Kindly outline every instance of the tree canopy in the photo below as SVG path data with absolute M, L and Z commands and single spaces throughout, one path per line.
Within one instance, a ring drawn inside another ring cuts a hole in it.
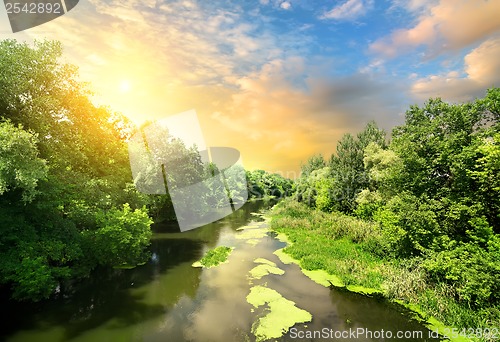
M 115 266 L 125 263 L 135 264 L 144 261 L 149 241 L 151 221 L 144 206 L 146 202 L 131 186 L 131 178 L 126 141 L 127 129 L 132 126 L 126 118 L 105 108 L 94 106 L 89 98 L 90 92 L 79 82 L 76 68 L 59 62 L 63 50 L 58 42 L 37 42 L 34 46 L 7 40 L 0 43 L 0 159 L 0 282 L 11 287 L 16 299 L 38 299 L 46 297 L 65 279 L 86 275 L 98 265 Z
M 386 142 L 384 133 L 371 123 L 356 137 L 347 133 L 337 144 L 337 153 L 331 156 L 329 165 L 311 172 L 299 179 L 297 186 L 297 199 L 324 211 L 339 211 L 378 223 L 382 238 L 378 252 L 399 259 L 417 258 L 430 281 L 452 287 L 458 301 L 474 308 L 491 308 L 500 303 L 500 187 L 500 88 L 492 88 L 481 98 L 462 104 L 450 104 L 438 98 L 429 100 L 422 106 L 413 106 L 406 112 L 404 124 L 393 129 L 390 142 Z M 312 169 L 316 163 L 308 162 L 306 169 Z

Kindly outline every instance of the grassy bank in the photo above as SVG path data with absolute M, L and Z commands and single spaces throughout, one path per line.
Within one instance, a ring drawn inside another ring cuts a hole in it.
M 353 289 L 376 289 L 389 299 L 400 302 L 417 311 L 422 318 L 432 324 L 433 328 L 440 328 L 441 334 L 446 332 L 445 326 L 461 329 L 498 329 L 500 325 L 500 314 L 498 309 L 480 310 L 473 310 L 455 301 L 453 288 L 446 284 L 429 282 L 425 272 L 421 266 L 422 259 L 393 259 L 384 254 L 383 238 L 378 225 L 341 214 L 320 212 L 294 201 L 285 200 L 279 203 L 272 211 L 271 228 L 275 231 L 286 235 L 291 244 L 283 251 L 298 260 L 304 270 L 323 270 L 338 277 L 343 284 Z M 465 335 L 470 336 L 472 331 L 464 330 Z M 494 340 L 486 338 L 481 340 Z

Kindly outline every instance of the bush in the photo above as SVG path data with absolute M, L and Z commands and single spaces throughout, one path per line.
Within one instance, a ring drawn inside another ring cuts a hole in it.
M 89 250 L 101 265 L 119 266 L 120 265 L 136 265 L 146 260 L 146 248 L 150 243 L 150 238 L 152 234 L 150 227 L 152 221 L 148 216 L 145 208 L 132 211 L 129 205 L 125 204 L 122 210 L 112 209 L 105 213 L 100 213 L 97 219 L 98 229 L 89 232 L 89 230 L 82 232 L 90 244 Z
M 384 208 L 378 211 L 374 215 L 374 220 L 381 224 L 384 240 L 387 247 L 390 251 L 401 257 L 417 256 L 427 251 L 441 235 L 436 215 L 431 204 L 425 201 L 407 193 L 402 193 L 401 195 L 393 197 Z
M 457 300 L 466 304 L 474 308 L 479 308 L 488 307 L 500 304 L 500 239 L 496 236 L 489 241 L 487 249 L 482 248 L 476 243 L 462 243 L 456 248 L 431 254 L 429 258 L 424 261 L 423 265 L 431 278 L 435 282 L 443 282 L 452 285 L 455 289 L 457 296 Z

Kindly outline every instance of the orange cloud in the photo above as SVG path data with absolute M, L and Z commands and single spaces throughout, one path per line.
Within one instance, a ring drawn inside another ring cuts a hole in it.
M 287 59 L 277 59 L 266 64 L 258 71 L 237 79 L 234 83 L 239 87 L 219 105 L 219 109 L 211 114 L 210 118 L 226 129 L 226 137 L 233 139 L 231 145 L 242 151 L 245 165 L 248 162 L 246 156 L 250 157 L 249 167 L 258 167 L 262 165 L 271 170 L 284 172 L 293 171 L 298 174 L 300 163 L 315 153 L 322 153 L 328 158 L 335 150 L 337 142 L 345 132 L 358 132 L 369 120 L 376 120 L 382 127 L 389 128 L 401 122 L 398 114 L 402 112 L 401 98 L 397 97 L 405 90 L 377 75 L 359 74 L 336 79 L 324 79 L 321 73 L 305 75 L 311 69 L 301 57 L 292 57 Z M 301 76 L 305 83 L 304 87 L 298 86 Z M 252 162 L 259 159 L 259 165 Z
M 454 101 L 466 101 L 478 96 L 484 95 L 484 90 L 500 84 L 500 38 L 493 38 L 484 42 L 478 47 L 465 56 L 464 61 L 464 68 L 462 72 L 455 71 L 442 75 L 434 75 L 417 80 L 412 87 L 412 93 L 420 99 L 425 99 L 438 96 L 444 99 Z
M 397 115 L 403 110 L 402 95 L 407 90 L 385 74 L 371 74 L 367 71 L 339 78 L 332 75 L 332 69 L 340 67 L 333 58 L 311 57 L 304 53 L 313 40 L 301 26 L 285 34 L 276 35 L 257 10 L 250 19 L 242 15 L 242 8 L 205 8 L 189 0 L 155 5 L 154 1 L 143 2 L 134 0 L 103 2 L 99 0 L 80 2 L 78 9 L 41 27 L 31 30 L 31 35 L 41 35 L 45 32 L 55 33 L 50 38 L 60 40 L 65 48 L 65 60 L 79 66 L 83 80 L 90 81 L 97 94 L 99 102 L 123 113 L 139 123 L 145 120 L 152 120 L 192 109 L 197 111 L 207 144 L 211 146 L 233 146 L 242 152 L 244 165 L 249 168 L 261 168 L 286 174 L 299 171 L 300 163 L 318 151 L 328 156 L 335 150 L 337 142 L 345 132 L 357 132 L 370 120 L 375 119 L 388 129 L 402 119 Z M 121 84 L 125 79 L 133 90 L 124 95 Z
M 476 0 L 442 0 L 437 3 L 410 2 L 407 9 L 412 10 L 420 9 L 423 5 L 424 10 L 413 27 L 394 31 L 391 35 L 377 40 L 370 45 L 370 50 L 375 53 L 384 55 L 391 58 L 421 45 L 429 46 L 432 52 L 459 49 L 489 37 L 500 30 L 500 21 L 498 17 L 500 10 L 500 1 Z

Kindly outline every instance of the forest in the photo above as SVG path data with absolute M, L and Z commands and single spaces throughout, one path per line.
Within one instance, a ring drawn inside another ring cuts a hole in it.
M 43 41 L 30 45 L 12 40 L 2 40 L 0 46 L 0 285 L 15 300 L 37 301 L 48 298 L 68 283 L 89 276 L 95 268 L 132 267 L 148 261 L 152 223 L 176 219 L 170 195 L 147 195 L 136 190 L 131 172 L 127 142 L 134 133 L 141 129 L 126 117 L 107 108 L 93 104 L 88 86 L 79 80 L 77 66 L 61 63 L 62 45 L 55 41 Z M 246 171 L 247 183 L 240 185 L 247 187 L 250 199 L 259 198 L 281 197 L 292 191 L 292 182 L 278 175 L 258 170 Z M 187 178 L 204 179 L 214 174 L 216 166 L 202 163 L 196 150 L 165 134 L 164 139 L 166 153 L 175 153 L 191 162 L 191 167 L 183 172 Z
M 301 177 L 296 181 L 296 192 L 293 199 L 280 204 L 273 225 L 275 230 L 286 233 L 294 241 L 303 241 L 288 248 L 287 252 L 298 258 L 305 269 L 324 269 L 339 276 L 345 284 L 376 289 L 392 299 L 415 305 L 428 317 L 435 317 L 446 324 L 457 327 L 498 327 L 500 323 L 500 88 L 492 88 L 481 98 L 462 104 L 449 104 L 438 98 L 429 100 L 422 106 L 413 105 L 406 111 L 404 124 L 394 128 L 389 136 L 372 121 L 359 134 L 345 134 L 338 143 L 334 154 L 328 159 L 319 154 L 311 157 L 302 167 Z

